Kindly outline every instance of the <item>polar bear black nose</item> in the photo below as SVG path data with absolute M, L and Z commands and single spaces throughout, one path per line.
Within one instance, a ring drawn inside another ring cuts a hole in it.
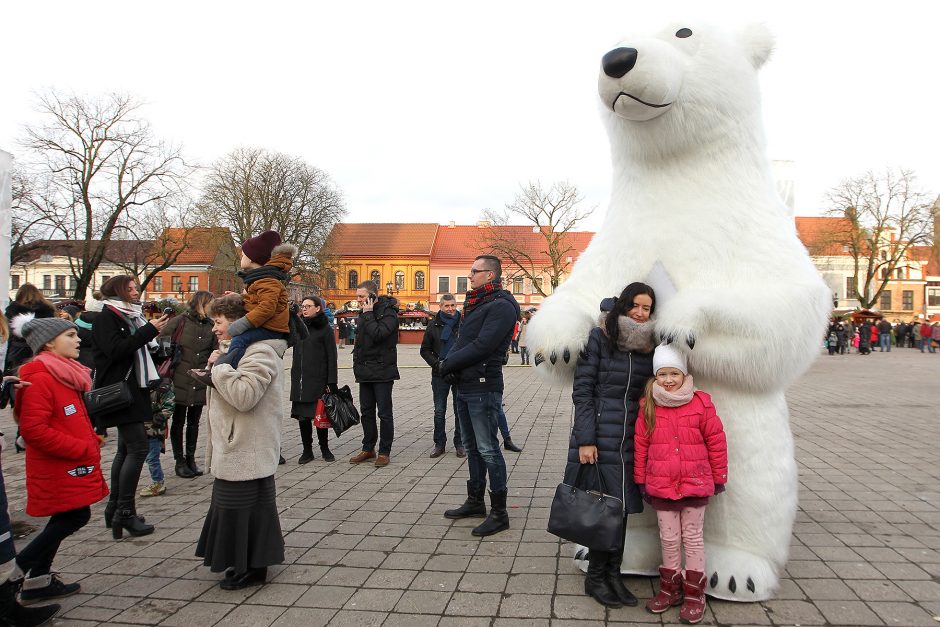
M 605 54 L 602 59 L 602 66 L 606 75 L 612 78 L 620 78 L 633 69 L 637 59 L 637 50 L 632 48 L 617 48 Z

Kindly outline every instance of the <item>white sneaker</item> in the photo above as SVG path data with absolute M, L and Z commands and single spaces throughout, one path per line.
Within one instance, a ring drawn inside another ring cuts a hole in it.
M 141 490 L 139 494 L 142 497 L 149 497 L 156 496 L 164 494 L 166 490 L 164 482 L 156 482 Z

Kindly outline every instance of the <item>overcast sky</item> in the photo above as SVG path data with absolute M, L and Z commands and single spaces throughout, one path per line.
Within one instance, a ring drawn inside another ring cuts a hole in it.
M 608 1 L 346 2 L 35 2 L 4 2 L 0 96 L 0 147 L 16 154 L 23 126 L 34 119 L 35 91 L 52 88 L 91 95 L 113 91 L 130 92 L 148 103 L 144 112 L 159 136 L 181 143 L 190 160 L 207 165 L 237 146 L 258 146 L 293 154 L 330 173 L 345 195 L 349 221 L 474 222 L 485 208 L 502 208 L 529 179 L 571 181 L 598 210 L 586 227 L 596 228 L 606 208 L 610 174 L 608 142 L 599 117 L 596 83 L 600 56 L 641 21 L 655 25 L 673 19 L 700 20 L 704 14 L 691 3 L 671 3 L 653 13 L 648 2 Z M 761 76 L 770 159 L 794 162 L 797 215 L 814 215 L 824 209 L 823 192 L 848 176 L 894 164 L 915 169 L 925 189 L 940 192 L 940 112 L 937 35 L 940 2 L 710 2 L 704 18 L 729 27 L 755 19 L 767 23 L 777 36 L 777 50 Z

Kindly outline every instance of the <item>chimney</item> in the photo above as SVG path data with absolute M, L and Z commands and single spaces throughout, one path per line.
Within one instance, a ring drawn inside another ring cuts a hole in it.
M 483 228 L 488 228 L 492 226 L 491 222 L 488 220 L 481 220 L 479 221 L 478 222 L 478 227 L 482 229 Z
M 453 220 L 449 222 L 448 227 L 448 228 L 453 229 L 456 227 L 456 224 Z

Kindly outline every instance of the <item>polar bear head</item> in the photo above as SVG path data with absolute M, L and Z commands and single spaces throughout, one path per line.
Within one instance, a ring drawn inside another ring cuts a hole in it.
M 763 25 L 753 25 L 733 33 L 701 24 L 674 23 L 653 34 L 626 37 L 602 56 L 598 85 L 599 96 L 609 124 L 630 140 L 627 144 L 646 153 L 652 150 L 671 154 L 708 142 L 710 134 L 717 138 L 735 128 L 761 128 L 752 118 L 759 116 L 760 104 L 757 71 L 769 57 L 773 46 L 773 37 Z

